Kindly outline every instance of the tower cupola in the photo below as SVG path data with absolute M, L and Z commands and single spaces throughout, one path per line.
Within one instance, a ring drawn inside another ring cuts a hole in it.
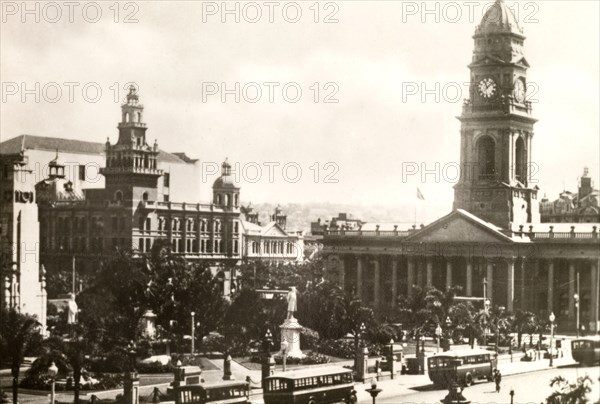
M 239 193 L 240 189 L 235 182 L 231 172 L 231 165 L 226 158 L 222 165 L 222 169 L 221 176 L 214 181 L 213 186 L 213 203 L 218 206 L 228 208 L 239 208 Z

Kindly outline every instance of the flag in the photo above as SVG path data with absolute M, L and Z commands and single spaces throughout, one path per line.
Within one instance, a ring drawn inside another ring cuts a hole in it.
M 421 200 L 425 200 L 425 199 L 422 193 L 418 187 L 417 188 L 417 198 Z

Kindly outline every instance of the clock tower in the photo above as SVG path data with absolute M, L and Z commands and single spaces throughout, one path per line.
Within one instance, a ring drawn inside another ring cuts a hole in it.
M 496 0 L 484 16 L 474 35 L 474 50 L 470 68 L 470 98 L 464 101 L 462 115 L 458 118 L 461 122 L 461 177 L 455 187 L 454 209 L 463 209 L 504 229 L 510 228 L 513 223 L 520 224 L 540 222 L 537 196 L 537 187 L 532 187 L 530 173 L 535 172 L 531 160 L 533 129 L 536 120 L 532 116 L 532 107 L 527 98 L 527 71 L 529 66 L 523 54 L 524 35 L 512 12 L 502 0 Z

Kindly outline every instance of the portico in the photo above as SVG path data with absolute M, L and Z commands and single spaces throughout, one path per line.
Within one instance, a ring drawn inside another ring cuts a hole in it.
M 406 231 L 387 231 L 385 225 L 380 225 L 373 231 L 368 228 L 357 231 L 329 231 L 325 237 L 325 252 L 330 274 L 348 291 L 352 291 L 377 310 L 396 306 L 398 295 L 410 296 L 413 291 L 412 286 L 433 287 L 441 290 L 455 286 L 461 286 L 461 296 L 489 298 L 493 305 L 504 306 L 510 311 L 523 310 L 544 314 L 555 312 L 560 329 L 574 329 L 576 319 L 574 297 L 577 272 L 580 279 L 580 322 L 589 330 L 598 330 L 598 247 L 600 243 L 597 226 L 590 224 L 580 224 L 570 232 L 556 232 L 555 226 L 540 224 L 532 226 L 530 232 L 504 231 L 462 210 L 457 210 L 425 227 Z

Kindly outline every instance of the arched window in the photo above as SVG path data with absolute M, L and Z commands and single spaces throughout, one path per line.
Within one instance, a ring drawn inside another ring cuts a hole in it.
M 118 190 L 117 190 L 114 195 L 114 200 L 117 201 L 121 201 L 123 200 L 123 196 L 122 191 Z
M 519 137 L 516 142 L 515 153 L 515 175 L 517 180 L 524 184 L 526 180 L 526 159 L 525 146 L 523 138 Z
M 142 196 L 142 200 L 144 201 L 148 201 L 148 194 L 147 192 L 143 192 Z
M 136 121 L 139 123 L 141 123 L 141 114 L 140 112 L 136 112 Z
M 234 195 L 234 206 L 237 207 L 239 206 L 239 195 L 240 194 L 236 193 Z
M 224 197 L 224 205 L 226 206 L 230 206 L 230 196 L 229 194 L 225 194 Z
M 215 203 L 218 205 L 222 204 L 221 203 L 221 194 L 217 194 L 215 199 Z
M 129 113 L 126 113 L 125 116 L 125 122 L 129 122 L 130 121 L 130 117 Z
M 480 175 L 480 179 L 493 179 L 496 173 L 495 164 L 495 144 L 493 139 L 489 136 L 483 136 L 477 141 L 478 159 L 479 169 Z

